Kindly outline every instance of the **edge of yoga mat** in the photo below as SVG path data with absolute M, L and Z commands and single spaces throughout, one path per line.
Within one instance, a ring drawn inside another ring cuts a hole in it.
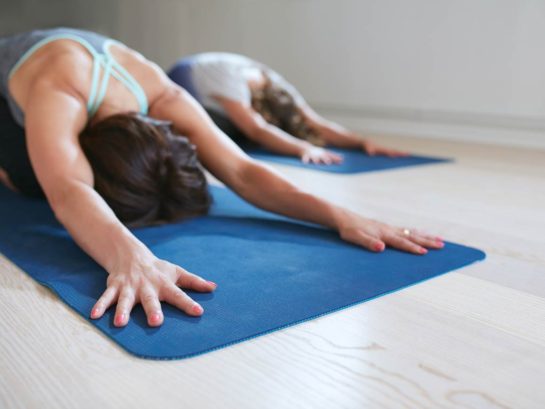
M 475 249 L 479 254 L 481 258 L 472 261 L 462 265 L 458 268 L 440 273 L 434 276 L 423 279 L 399 288 L 381 293 L 367 299 L 355 302 L 318 314 L 310 316 L 304 319 L 294 321 L 281 326 L 232 341 L 221 345 L 196 352 L 186 354 L 167 357 L 160 357 L 138 353 L 115 340 L 110 334 L 94 323 L 96 322 L 82 314 L 74 307 L 67 302 L 64 297 L 59 294 L 53 286 L 38 280 L 25 271 L 20 268 L 18 268 L 34 281 L 47 288 L 52 292 L 79 317 L 90 323 L 92 327 L 96 329 L 106 336 L 111 342 L 131 355 L 144 359 L 169 361 L 172 360 L 180 360 L 194 357 L 218 350 L 256 338 L 312 320 L 365 303 L 384 296 L 409 288 L 441 276 L 480 262 L 486 259 L 486 253 L 480 249 Z M 451 242 L 446 242 L 447 246 Z
M 363 158 L 368 158 L 373 162 L 379 162 L 379 167 L 374 164 L 370 167 L 365 167 L 360 164 L 353 169 L 345 169 L 346 164 L 334 165 L 312 164 L 306 164 L 302 162 L 297 158 L 276 154 L 260 148 L 249 147 L 244 150 L 248 155 L 255 159 L 287 166 L 320 171 L 328 173 L 349 175 L 350 174 L 370 173 L 374 172 L 385 171 L 422 166 L 444 163 L 451 163 L 455 161 L 453 158 L 447 158 L 417 155 L 411 155 L 407 157 L 392 158 L 381 156 L 369 156 L 364 153 L 346 149 L 334 148 L 327 149 L 349 158 L 348 163 L 354 156 L 359 163 L 363 163 Z

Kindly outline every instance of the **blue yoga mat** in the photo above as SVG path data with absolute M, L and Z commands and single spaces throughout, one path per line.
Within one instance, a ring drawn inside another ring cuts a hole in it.
M 157 359 L 180 359 L 211 351 L 369 300 L 483 259 L 486 254 L 476 249 L 450 243 L 441 251 L 431 251 L 425 256 L 416 256 L 389 249 L 378 255 L 341 241 L 335 232 L 303 223 L 294 222 L 257 209 L 244 202 L 227 189 L 212 188 L 215 203 L 210 215 L 181 223 L 133 230 L 135 234 L 157 255 L 218 283 L 217 291 L 209 294 L 187 292 L 205 308 L 205 314 L 197 318 L 187 316 L 182 312 L 164 303 L 164 324 L 158 328 L 148 328 L 142 307 L 136 307 L 126 328 L 113 327 L 113 308 L 98 321 L 88 320 L 89 311 L 105 288 L 106 272 L 78 248 L 55 218 L 45 201 L 26 199 L 0 187 L 0 251 L 37 281 L 53 290 L 62 300 L 128 352 L 144 358 Z
M 343 155 L 344 159 L 342 163 L 334 165 L 314 164 L 305 164 L 299 158 L 280 155 L 258 148 L 249 148 L 245 150 L 250 156 L 256 159 L 287 165 L 334 173 L 346 174 L 379 171 L 404 167 L 449 162 L 453 159 L 410 155 L 412 156 L 393 158 L 379 155 L 377 156 L 370 156 L 360 151 L 334 148 L 327 149 Z

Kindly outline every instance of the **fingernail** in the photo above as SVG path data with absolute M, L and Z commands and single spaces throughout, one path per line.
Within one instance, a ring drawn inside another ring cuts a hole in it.
M 384 249 L 384 245 L 381 243 L 376 243 L 373 248 L 374 248 L 374 250 L 378 251 L 382 251 Z
M 99 313 L 99 309 L 97 308 L 93 308 L 91 312 L 91 318 L 95 318 L 97 317 Z
M 117 316 L 116 317 L 115 324 L 118 325 L 122 325 L 124 323 L 125 319 L 125 314 L 123 313 Z
M 443 248 L 445 244 L 443 243 L 445 242 L 439 241 L 436 242 L 439 247 L 442 248 Z
M 217 284 L 216 283 L 211 281 L 207 281 L 207 283 L 216 287 L 217 287 Z
M 204 310 L 203 309 L 199 304 L 195 303 L 192 308 L 191 311 L 196 314 L 202 314 Z
M 419 251 L 420 254 L 427 254 L 428 252 L 428 250 L 424 248 L 420 248 Z
M 156 322 L 160 321 L 161 317 L 162 316 L 158 313 L 152 313 L 150 317 L 150 321 L 155 322 Z

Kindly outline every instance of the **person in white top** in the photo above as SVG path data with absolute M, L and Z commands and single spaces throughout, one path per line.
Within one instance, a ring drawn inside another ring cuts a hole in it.
M 332 164 L 342 162 L 342 156 L 327 150 L 323 146 L 332 146 L 353 149 L 360 149 L 370 155 L 405 156 L 405 152 L 383 147 L 341 126 L 318 115 L 308 104 L 296 88 L 275 71 L 263 64 L 242 55 L 219 52 L 208 52 L 194 55 L 180 59 L 168 72 L 170 78 L 193 95 L 207 111 L 217 125 L 227 134 L 239 144 L 250 141 L 277 153 L 301 157 L 304 162 Z

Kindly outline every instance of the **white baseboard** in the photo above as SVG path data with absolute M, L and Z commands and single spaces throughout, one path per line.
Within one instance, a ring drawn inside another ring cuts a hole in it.
M 372 108 L 358 109 L 342 107 L 335 107 L 322 104 L 311 104 L 320 114 L 349 128 L 363 133 L 390 134 L 423 137 L 428 138 L 512 146 L 539 149 L 545 149 L 545 118 L 527 118 L 500 116 L 438 112 L 380 108 Z

